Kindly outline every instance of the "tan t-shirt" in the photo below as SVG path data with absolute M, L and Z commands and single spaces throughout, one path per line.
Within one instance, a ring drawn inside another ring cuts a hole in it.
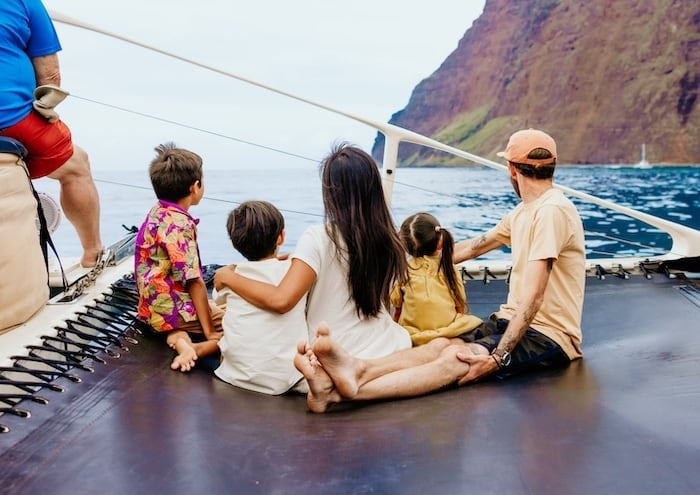
M 495 315 L 500 318 L 511 319 L 522 298 L 527 282 L 522 276 L 528 261 L 553 259 L 554 263 L 545 292 L 543 304 L 530 325 L 559 344 L 570 358 L 574 359 L 582 356 L 581 345 L 582 340 L 581 319 L 585 286 L 585 252 L 583 227 L 579 214 L 572 202 L 559 189 L 551 188 L 535 201 L 527 204 L 521 203 L 504 217 L 496 228 L 497 240 L 512 247 L 513 264 L 507 301 Z

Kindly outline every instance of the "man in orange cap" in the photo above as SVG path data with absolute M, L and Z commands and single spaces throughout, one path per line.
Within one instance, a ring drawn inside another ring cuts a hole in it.
M 491 375 L 506 376 L 531 370 L 565 365 L 581 356 L 581 320 L 585 282 L 585 255 L 583 226 L 576 207 L 552 184 L 557 155 L 556 142 L 546 133 L 533 129 L 517 131 L 510 137 L 505 151 L 499 153 L 507 162 L 512 185 L 521 202 L 503 217 L 497 226 L 482 235 L 455 244 L 454 259 L 456 263 L 471 259 L 505 245 L 512 249 L 512 267 L 507 301 L 479 327 L 455 339 L 437 339 L 425 345 L 405 350 L 374 360 L 362 360 L 351 356 L 333 340 L 326 325 L 319 326 L 313 347 L 301 343 L 294 363 L 310 383 L 307 403 L 312 411 L 323 412 L 334 403 L 349 400 L 374 400 L 415 396 L 431 392 L 455 383 L 460 385 Z
M 512 187 L 522 202 L 506 215 L 497 226 L 476 239 L 458 243 L 455 247 L 455 262 L 465 261 L 507 244 L 512 249 L 512 268 L 507 301 L 489 318 L 490 322 L 471 336 L 463 336 L 467 341 L 472 340 L 488 348 L 492 360 L 480 356 L 465 356 L 465 361 L 471 365 L 469 373 L 460 379 L 460 385 L 500 370 L 506 374 L 565 363 L 582 356 L 581 346 L 582 336 L 580 328 L 585 284 L 585 254 L 583 226 L 575 206 L 559 189 L 552 187 L 557 155 L 556 143 L 552 137 L 540 130 L 529 129 L 516 132 L 511 136 L 504 152 L 497 153 L 507 161 Z

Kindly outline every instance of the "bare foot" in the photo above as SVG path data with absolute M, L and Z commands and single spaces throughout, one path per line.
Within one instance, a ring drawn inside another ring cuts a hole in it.
M 294 359 L 295 368 L 300 371 L 307 381 L 309 390 L 307 394 L 307 406 L 312 412 L 319 413 L 326 412 L 328 408 L 331 404 L 342 400 L 329 376 L 321 366 L 317 363 L 312 351 L 305 342 L 300 342 L 297 347 L 297 353 Z
M 321 322 L 317 330 L 317 336 L 313 346 L 313 352 L 316 357 L 323 367 L 325 371 L 330 377 L 340 395 L 346 399 L 353 399 L 357 394 L 359 388 L 358 379 L 362 370 L 362 362 L 356 359 L 351 356 L 331 338 L 330 330 L 325 322 Z
M 82 256 L 80 264 L 82 268 L 92 268 L 96 266 L 100 259 L 102 255 L 103 250 L 100 248 L 99 250 L 85 251 Z
M 190 371 L 194 366 L 197 358 L 197 354 L 191 343 L 186 339 L 182 338 L 178 338 L 172 346 L 178 354 L 171 364 L 171 369 L 175 370 L 179 370 L 182 372 Z

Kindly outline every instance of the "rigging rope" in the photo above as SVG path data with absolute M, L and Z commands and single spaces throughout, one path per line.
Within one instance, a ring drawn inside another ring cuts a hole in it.
M 213 131 L 200 127 L 146 113 L 73 94 L 72 96 L 83 101 L 154 120 L 236 142 L 311 162 L 318 163 L 317 159 L 291 152 L 271 146 L 258 143 Z M 450 198 L 476 206 L 484 206 L 485 202 L 479 202 L 471 198 L 442 192 L 420 186 L 410 184 L 400 181 L 394 180 L 394 184 L 404 187 L 433 194 L 437 196 Z M 627 245 L 639 247 L 661 254 L 667 251 L 663 249 L 643 244 L 630 240 L 613 236 L 600 232 L 585 229 L 584 232 L 588 235 L 616 241 Z M 151 191 L 151 187 L 141 186 L 94 178 L 94 181 L 116 185 Z M 283 209 L 281 211 L 292 214 L 322 217 L 323 215 L 295 210 Z M 207 200 L 237 205 L 241 203 L 239 202 L 208 196 L 203 196 Z M 601 251 L 590 250 L 591 253 L 608 255 L 615 254 Z
M 257 143 L 232 136 L 223 134 L 181 122 L 164 118 L 92 99 L 75 95 L 71 95 L 75 98 L 91 103 L 162 122 L 240 143 L 308 161 L 317 163 L 316 159 L 307 156 L 301 155 L 270 146 Z M 447 193 L 395 180 L 394 184 L 415 190 L 429 193 L 442 197 L 451 198 L 477 207 L 486 205 L 484 201 L 479 202 L 472 198 Z M 642 244 L 629 240 L 586 229 L 585 234 L 600 237 L 633 246 L 641 247 L 661 254 L 666 250 Z M 142 186 L 95 178 L 97 182 L 152 191 L 151 186 Z M 323 215 L 295 210 L 281 209 L 282 212 L 300 215 L 322 217 Z M 241 204 L 238 202 L 204 195 L 203 199 L 235 205 Z M 591 253 L 610 255 L 609 253 L 591 250 Z
M 193 130 L 218 137 L 260 148 L 308 161 L 318 163 L 317 159 L 261 144 L 209 130 L 173 120 L 167 119 L 150 114 L 130 109 L 84 97 L 71 94 L 71 97 L 99 105 L 150 119 Z

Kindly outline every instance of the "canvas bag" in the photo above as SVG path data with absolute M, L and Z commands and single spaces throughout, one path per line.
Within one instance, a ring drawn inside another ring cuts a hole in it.
M 1 214 L 0 219 L 0 332 L 25 322 L 48 302 L 49 295 L 48 278 L 46 265 L 40 242 L 39 228 L 37 226 L 37 204 L 23 160 L 17 154 L 0 152 L 0 210 Z

